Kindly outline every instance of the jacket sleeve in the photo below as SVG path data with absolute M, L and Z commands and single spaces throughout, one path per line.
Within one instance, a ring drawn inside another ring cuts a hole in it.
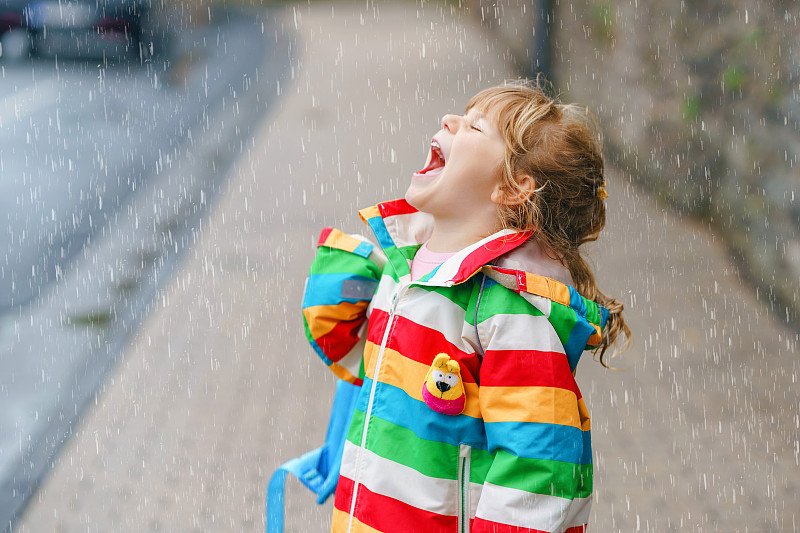
M 588 519 L 592 488 L 592 461 L 589 417 L 558 335 L 548 319 L 549 309 L 547 299 L 518 295 L 495 285 L 502 298 L 488 296 L 480 305 L 478 329 L 484 348 L 484 358 L 481 366 L 479 399 L 491 461 L 477 506 L 473 531 L 477 533 L 524 532 L 583 532 Z
M 302 307 L 306 337 L 317 354 L 339 378 L 357 385 L 361 384 L 361 364 L 369 304 L 376 290 L 382 266 L 385 262 L 380 251 L 362 237 L 347 235 L 336 229 L 325 228 L 320 237 L 317 250 L 305 288 Z

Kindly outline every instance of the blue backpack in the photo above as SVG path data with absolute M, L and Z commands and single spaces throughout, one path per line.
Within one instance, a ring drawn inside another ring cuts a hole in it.
M 360 389 L 361 388 L 339 379 L 337 386 L 324 444 L 320 447 L 288 461 L 276 469 L 269 482 L 266 500 L 266 533 L 284 533 L 284 503 L 286 474 L 291 473 L 296 477 L 310 490 L 317 495 L 317 503 L 322 505 L 335 490 L 338 481 L 344 445 Z

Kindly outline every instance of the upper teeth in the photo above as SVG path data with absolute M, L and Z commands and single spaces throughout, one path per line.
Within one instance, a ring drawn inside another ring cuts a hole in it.
M 438 141 L 434 139 L 431 143 L 431 148 L 439 154 L 443 159 L 443 154 L 441 148 L 441 147 Z

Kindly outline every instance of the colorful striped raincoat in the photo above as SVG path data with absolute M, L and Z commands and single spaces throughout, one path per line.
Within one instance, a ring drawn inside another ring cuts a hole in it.
M 323 231 L 307 284 L 303 305 L 306 334 L 316 352 L 338 377 L 362 387 L 345 445 L 332 522 L 332 532 L 436 533 L 441 532 L 584 532 L 592 495 L 592 460 L 589 417 L 573 374 L 582 352 L 598 343 L 608 312 L 567 285 L 535 273 L 501 265 L 528 241 L 529 233 L 503 230 L 461 251 L 418 281 L 410 280 L 410 262 L 430 232 L 432 219 L 401 200 L 384 203 L 359 212 L 378 240 L 380 251 L 367 241 L 329 228 Z M 449 414 L 425 399 L 426 380 L 439 353 L 454 362 L 465 399 L 461 413 Z

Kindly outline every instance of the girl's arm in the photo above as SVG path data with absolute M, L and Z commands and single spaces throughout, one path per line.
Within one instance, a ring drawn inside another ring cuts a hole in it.
M 588 414 L 573 376 L 559 336 L 546 315 L 524 298 L 514 295 L 509 303 L 508 295 L 499 301 L 490 299 L 481 305 L 483 317 L 478 329 L 486 351 L 480 373 L 480 406 L 485 425 L 488 449 L 492 459 L 478 505 L 473 529 L 474 533 L 503 532 L 579 532 L 587 522 L 592 493 L 592 460 Z
M 361 385 L 361 363 L 369 303 L 376 290 L 382 267 L 385 262 L 381 252 L 362 237 L 347 235 L 335 229 L 325 227 L 319 239 L 317 254 L 312 264 L 305 288 L 302 306 L 306 337 L 317 354 L 339 378 L 354 384 Z

